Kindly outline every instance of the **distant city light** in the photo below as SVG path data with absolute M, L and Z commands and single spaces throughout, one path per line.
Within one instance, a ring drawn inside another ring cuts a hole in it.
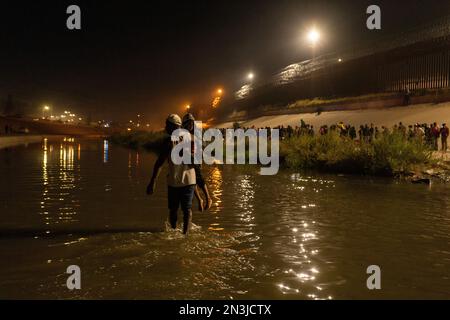
M 42 111 L 42 118 L 45 119 L 45 113 L 49 111 L 50 109 L 51 108 L 47 105 L 44 105 Z

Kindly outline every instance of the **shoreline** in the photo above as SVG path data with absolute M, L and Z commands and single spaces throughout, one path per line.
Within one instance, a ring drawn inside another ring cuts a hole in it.
M 46 137 L 43 135 L 16 135 L 12 136 L 0 136 L 0 149 L 30 144 L 35 143 L 39 143 Z
M 431 179 L 438 179 L 444 182 L 450 182 L 450 153 L 435 152 L 418 142 L 403 139 L 396 134 L 392 134 L 370 143 L 361 144 L 354 140 L 345 139 L 334 134 L 329 134 L 324 136 L 301 136 L 280 141 L 280 169 L 292 169 L 314 171 L 319 173 L 336 174 L 351 174 L 363 176 L 376 176 L 410 180 L 412 182 L 431 183 Z M 107 139 L 112 143 L 126 148 L 146 150 L 150 152 L 158 150 L 162 141 L 162 133 L 134 132 L 111 136 Z
M 59 139 L 63 139 L 67 137 L 76 137 L 86 139 L 100 139 L 104 136 L 88 135 L 84 136 L 64 135 L 59 135 L 43 134 L 39 135 L 16 135 L 0 136 L 0 150 L 2 149 L 24 145 L 41 143 L 44 139 L 55 140 Z

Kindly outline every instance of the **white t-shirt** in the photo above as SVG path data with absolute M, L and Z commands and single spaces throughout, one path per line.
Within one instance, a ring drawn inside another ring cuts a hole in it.
M 171 156 L 169 153 L 168 164 L 169 165 L 167 179 L 168 186 L 173 187 L 183 187 L 192 185 L 196 185 L 196 177 L 195 170 L 192 165 L 184 164 L 177 165 L 172 162 Z M 170 141 L 171 145 L 170 151 L 177 142 Z

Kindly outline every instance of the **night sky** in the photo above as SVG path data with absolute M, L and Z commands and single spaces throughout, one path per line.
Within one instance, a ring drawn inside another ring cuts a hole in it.
M 230 95 L 245 82 L 245 76 L 251 69 L 259 79 L 289 64 L 309 58 L 310 50 L 304 43 L 304 32 L 314 23 L 325 36 L 318 54 L 342 50 L 351 45 L 407 29 L 436 17 L 450 14 L 450 2 L 414 0 L 402 1 L 333 1 L 329 0 L 257 1 L 138 1 L 15 1 L 1 1 L 0 12 L 0 98 L 4 99 L 9 92 L 18 100 L 30 103 L 29 112 L 34 112 L 40 105 L 49 104 L 58 112 L 66 108 L 85 116 L 90 113 L 95 118 L 125 121 L 140 113 L 155 127 L 160 127 L 163 119 L 170 112 L 182 112 L 187 102 L 199 105 L 211 103 L 213 92 L 220 86 Z M 366 7 L 371 4 L 379 4 L 382 10 L 382 31 L 370 31 L 366 29 Z M 71 4 L 80 5 L 82 12 L 82 31 L 71 31 L 66 28 L 66 7 Z

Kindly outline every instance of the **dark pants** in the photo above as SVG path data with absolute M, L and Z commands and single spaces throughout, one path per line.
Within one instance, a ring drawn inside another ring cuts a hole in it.
M 192 216 L 192 210 L 191 212 L 193 196 L 194 196 L 195 185 L 189 185 L 191 186 L 179 187 L 168 187 L 168 196 L 169 216 L 169 220 L 172 228 L 176 228 L 177 224 L 178 214 L 178 210 L 180 205 L 183 213 L 183 234 L 188 232 Z
M 434 136 L 432 137 L 433 141 L 433 146 L 434 150 L 436 150 L 437 152 L 438 148 L 438 137 Z
M 443 137 L 441 138 L 442 146 L 442 151 L 447 151 L 448 146 L 447 145 L 447 137 Z

